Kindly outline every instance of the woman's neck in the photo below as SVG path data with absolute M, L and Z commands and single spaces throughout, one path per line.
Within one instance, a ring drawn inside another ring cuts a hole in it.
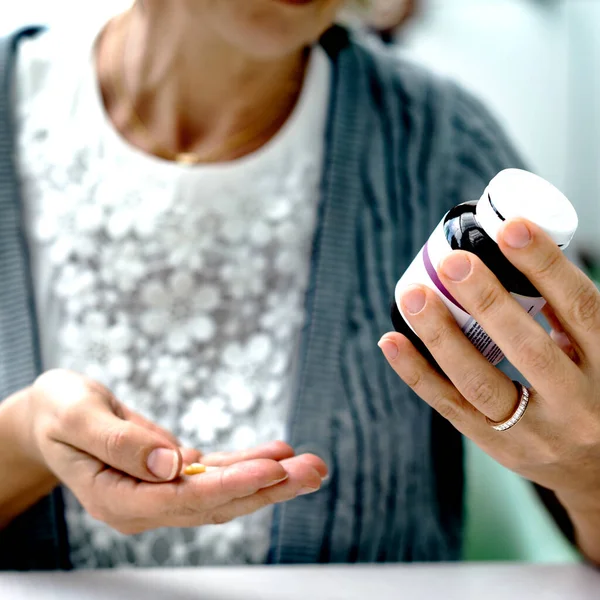
M 98 42 L 97 63 L 100 83 L 107 111 L 115 126 L 130 142 L 146 151 L 168 158 L 185 153 L 202 161 L 229 160 L 245 155 L 264 145 L 279 129 L 291 113 L 301 90 L 307 55 L 304 50 L 277 59 L 261 60 L 247 55 L 222 39 L 201 19 L 195 19 L 183 7 L 186 3 L 161 1 L 135 5 L 130 11 L 110 22 Z

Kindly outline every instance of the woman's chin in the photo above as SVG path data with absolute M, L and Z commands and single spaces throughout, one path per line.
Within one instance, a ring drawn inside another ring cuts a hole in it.
M 215 15 L 214 27 L 218 28 L 225 40 L 256 58 L 273 59 L 291 54 L 318 40 L 320 36 L 335 20 L 341 0 L 244 0 L 244 3 L 226 0 L 221 6 L 233 9 L 229 15 Z

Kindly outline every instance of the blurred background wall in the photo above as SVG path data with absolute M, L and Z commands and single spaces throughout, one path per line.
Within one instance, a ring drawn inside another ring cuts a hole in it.
M 600 251 L 600 0 L 422 0 L 418 16 L 395 36 L 397 52 L 443 75 L 452 77 L 481 97 L 498 117 L 533 170 L 550 180 L 570 197 L 578 209 L 581 225 L 572 254 L 582 247 L 598 257 Z M 495 463 L 470 445 L 468 452 L 469 487 L 467 507 L 468 515 L 467 558 L 479 560 L 494 559 L 540 561 L 572 561 L 575 556 L 540 505 L 529 485 Z M 10 0 L 0 0 L 0 35 L 24 23 L 58 23 L 67 19 L 76 27 L 81 20 L 107 15 L 129 4 L 128 0 L 22 0 L 17 4 Z

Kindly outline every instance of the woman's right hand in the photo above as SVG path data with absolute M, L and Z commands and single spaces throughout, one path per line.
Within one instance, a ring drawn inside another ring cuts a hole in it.
M 202 455 L 202 462 L 219 468 L 194 476 L 180 476 L 184 465 L 200 460 L 199 451 L 179 448 L 177 441 L 171 434 L 126 408 L 101 384 L 69 371 L 53 370 L 39 376 L 27 395 L 28 450 L 33 460 L 44 465 L 73 492 L 91 516 L 128 535 L 160 527 L 188 527 L 226 522 L 271 504 L 282 502 L 319 489 L 328 469 L 321 459 L 313 455 L 294 456 L 292 448 L 281 442 L 273 442 L 248 451 Z

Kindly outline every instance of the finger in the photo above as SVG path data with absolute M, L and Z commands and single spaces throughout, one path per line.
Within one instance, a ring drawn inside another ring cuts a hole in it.
M 177 503 L 171 503 L 171 509 L 176 515 L 179 509 L 182 517 L 188 517 L 191 512 L 198 512 L 216 509 L 233 501 L 253 496 L 260 491 L 275 487 L 288 489 L 288 485 L 293 490 L 305 488 L 305 493 L 319 488 L 323 479 L 327 474 L 327 467 L 321 459 L 311 454 L 304 454 L 282 460 L 278 462 L 267 459 L 255 459 L 231 465 L 196 476 L 185 478 L 191 485 L 179 490 Z
M 288 475 L 285 469 L 279 462 L 266 459 L 256 459 L 221 468 L 198 475 L 181 478 L 174 482 L 158 485 L 137 481 L 112 469 L 104 471 L 98 474 L 95 481 L 96 488 L 104 490 L 104 502 L 117 519 L 138 518 L 154 522 L 159 526 L 172 525 L 174 519 L 182 517 L 197 519 L 199 515 L 237 499 L 253 495 L 261 489 L 271 487 L 287 479 Z
M 234 452 L 225 452 L 213 453 L 205 455 L 198 453 L 198 457 L 194 455 L 195 450 L 189 451 L 187 448 L 184 455 L 184 463 L 201 462 L 208 466 L 226 466 L 247 460 L 259 458 L 267 458 L 283 462 L 287 459 L 294 456 L 294 450 L 286 443 L 279 441 L 266 443 L 249 450 Z M 328 473 L 328 467 L 321 458 L 311 454 L 304 454 L 297 457 L 301 461 L 307 462 L 321 474 L 321 477 L 326 477 Z
M 66 426 L 61 441 L 97 459 L 102 463 L 133 477 L 152 482 L 173 480 L 181 471 L 182 457 L 178 447 L 165 437 L 132 422 L 118 418 L 102 402 L 89 400 L 87 409 L 69 413 L 66 419 Z
M 89 488 L 98 474 L 107 469 L 106 465 L 94 457 L 66 443 L 60 442 L 48 445 L 44 453 L 45 458 L 52 470 L 62 483 L 72 490 L 81 501 L 84 495 L 85 490 Z M 128 476 L 121 474 L 124 478 Z
M 54 408 L 45 425 L 45 438 L 67 445 L 97 459 L 102 463 L 135 477 L 153 482 L 173 479 L 180 472 L 181 456 L 177 446 L 161 435 L 121 418 L 122 407 L 105 387 L 97 382 L 68 371 L 54 370 L 45 373 L 37 379 L 32 388 L 33 393 L 42 394 L 49 406 Z
M 561 391 L 562 396 L 571 392 L 581 384 L 582 375 L 577 367 L 556 345 L 542 327 L 529 316 L 517 302 L 502 286 L 486 266 L 475 255 L 461 251 L 454 251 L 443 260 L 439 268 L 440 279 L 449 291 L 475 319 L 502 350 L 508 359 L 525 377 L 542 396 L 548 398 L 557 397 L 557 390 Z
M 98 460 L 102 463 L 137 478 L 155 482 L 173 479 L 178 474 L 181 467 L 181 455 L 176 445 L 161 435 L 121 418 L 123 409 L 109 390 L 97 382 L 73 372 L 58 369 L 44 373 L 33 384 L 31 393 L 40 394 L 51 409 L 41 423 L 43 438 L 66 445 Z M 68 461 L 70 455 L 67 451 L 63 458 Z
M 260 458 L 266 458 L 278 461 L 294 456 L 294 450 L 286 443 L 279 441 L 274 441 L 263 444 L 251 449 L 233 452 L 220 452 L 210 453 L 203 456 L 202 462 L 207 465 L 216 466 L 225 466 L 248 460 Z
M 88 425 L 78 433 L 72 435 L 72 443 L 79 448 L 109 466 L 133 477 L 148 481 L 170 481 L 180 473 L 182 465 L 182 457 L 178 447 L 166 438 L 137 424 L 119 419 L 109 413 L 98 412 L 81 418 Z
M 324 461 L 319 457 L 313 454 L 305 453 L 291 459 L 282 460 L 281 463 L 286 469 L 288 465 L 292 464 L 296 465 L 302 463 L 315 470 L 316 470 L 322 480 L 327 477 L 329 473 L 328 467 Z
M 311 460 L 302 460 L 299 456 L 294 459 L 281 461 L 289 476 L 285 481 L 274 486 L 263 489 L 250 496 L 234 500 L 213 510 L 205 517 L 209 523 L 224 523 L 245 515 L 250 514 L 267 506 L 288 501 L 300 496 L 316 492 L 320 489 L 322 482 L 322 476 L 320 471 L 311 465 Z M 179 522 L 178 526 L 189 526 L 183 517 Z
M 220 507 L 244 498 L 251 497 L 265 489 L 278 486 L 289 478 L 288 470 L 294 478 L 290 490 L 272 498 L 278 501 L 295 495 L 297 489 L 319 487 L 321 480 L 322 464 L 315 468 L 315 458 L 308 454 L 278 462 L 262 459 L 240 463 L 193 477 L 187 477 L 158 485 L 133 479 L 114 469 L 104 469 L 99 461 L 85 457 L 80 462 L 80 467 L 69 474 L 70 482 L 66 482 L 89 512 L 96 518 L 109 523 L 125 533 L 132 533 L 164 526 L 192 526 L 205 524 L 209 519 L 206 514 Z M 92 486 L 82 484 L 81 468 L 88 476 L 94 464 L 96 468 Z
M 403 311 L 417 334 L 426 346 L 446 375 L 464 398 L 483 414 L 494 421 L 506 420 L 512 413 L 517 400 L 515 387 L 511 380 L 490 364 L 487 360 L 464 335 L 453 317 L 436 293 L 424 286 L 410 286 L 402 296 Z
M 579 364 L 580 360 L 579 354 L 573 345 L 570 339 L 566 333 L 559 331 L 553 329 L 550 333 L 550 337 L 554 342 L 571 360 L 577 364 Z
M 565 332 L 562 324 L 549 304 L 545 304 L 542 310 L 542 314 L 546 320 L 551 329 L 560 332 Z
M 471 438 L 475 437 L 480 429 L 484 418 L 482 414 L 460 394 L 454 385 L 446 378 L 432 367 L 428 362 L 407 338 L 398 333 L 386 333 L 379 343 L 384 355 L 394 370 L 405 383 L 418 395 L 443 417 L 448 420 L 462 433 Z
M 193 448 L 179 448 L 182 456 L 182 468 L 191 464 L 194 463 L 202 462 L 203 458 L 202 452 L 197 450 Z
M 175 446 L 181 447 L 181 443 L 175 435 L 144 417 L 138 413 L 133 411 L 123 404 L 122 407 L 123 418 L 149 430 L 167 439 Z
M 568 259 L 547 234 L 533 224 L 523 220 L 513 220 L 504 225 L 499 234 L 499 244 L 502 251 L 513 264 L 528 277 L 552 307 L 563 327 L 573 341 L 583 352 L 586 356 L 596 358 L 600 333 L 600 293 L 592 281 Z
M 563 328 L 562 324 L 549 304 L 547 304 L 542 308 L 542 313 L 551 328 L 550 335 L 551 338 L 554 342 L 572 361 L 579 365 L 581 361 L 580 349 L 578 349 Z

